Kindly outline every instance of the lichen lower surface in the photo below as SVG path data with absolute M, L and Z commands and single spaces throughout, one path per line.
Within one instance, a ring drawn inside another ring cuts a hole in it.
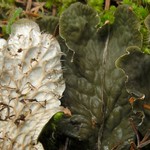
M 0 39 L 0 150 L 16 150 L 43 149 L 41 145 L 37 143 L 38 137 L 43 127 L 56 112 L 62 111 L 62 107 L 60 107 L 59 97 L 60 99 L 65 88 L 65 86 L 62 75 L 62 71 L 60 59 L 62 55 L 59 45 L 55 38 L 51 35 L 47 34 L 41 34 L 38 25 L 32 21 L 26 19 L 22 19 L 12 25 L 12 32 L 8 40 Z

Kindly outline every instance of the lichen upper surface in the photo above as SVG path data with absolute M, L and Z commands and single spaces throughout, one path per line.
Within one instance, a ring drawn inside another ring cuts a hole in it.
M 61 131 L 72 140 L 77 139 L 77 142 L 81 141 L 81 143 L 88 142 L 82 148 L 86 150 L 89 149 L 107 150 L 116 147 L 119 149 L 129 149 L 129 140 L 134 140 L 134 134 L 129 123 L 129 119 L 132 113 L 132 110 L 128 101 L 130 95 L 127 93 L 125 85 L 126 77 L 122 70 L 115 67 L 115 61 L 125 52 L 127 48 L 134 45 L 141 48 L 142 40 L 139 30 L 139 23 L 135 15 L 128 6 L 119 6 L 116 11 L 115 16 L 115 20 L 112 25 L 108 24 L 99 29 L 97 27 L 98 21 L 96 12 L 87 6 L 80 3 L 77 3 L 70 6 L 62 15 L 59 22 L 61 36 L 64 40 L 67 46 L 72 51 L 64 50 L 67 56 L 65 59 L 64 65 L 67 70 L 64 74 L 66 81 L 66 88 L 62 102 L 64 106 L 67 106 L 72 112 L 72 117 L 63 120 L 60 125 L 62 125 Z M 76 150 L 78 146 L 76 143 L 68 146 L 72 150 Z
M 62 54 L 60 47 L 57 41 L 52 35 L 46 34 L 41 34 L 40 30 L 38 26 L 35 22 L 26 19 L 22 19 L 12 25 L 12 32 L 8 40 L 0 39 L 0 150 L 23 150 L 36 149 L 40 150 L 44 148 L 41 145 L 37 143 L 38 137 L 43 127 L 56 112 L 63 111 L 63 109 L 60 105 L 60 99 L 65 88 L 64 80 L 63 79 L 60 58 Z

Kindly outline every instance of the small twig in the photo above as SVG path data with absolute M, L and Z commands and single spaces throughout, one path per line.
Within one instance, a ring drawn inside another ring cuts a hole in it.
M 136 136 L 137 140 L 137 145 L 140 145 L 140 140 L 138 132 L 136 127 L 134 123 L 132 118 L 130 118 L 130 123 L 133 130 Z
M 105 0 L 105 10 L 109 10 L 110 6 L 110 0 Z
M 26 11 L 27 12 L 31 10 L 32 2 L 32 0 L 28 0 L 27 2 Z
M 26 1 L 24 0 L 15 0 L 15 2 L 25 5 L 26 5 Z
M 142 138 L 141 142 L 139 136 L 138 131 L 134 123 L 132 118 L 131 117 L 130 121 L 132 128 L 136 136 L 137 140 L 137 146 L 133 143 L 132 142 L 132 147 L 135 148 L 136 146 L 136 149 L 140 149 L 148 145 L 149 143 L 150 145 L 150 128 L 148 131 L 145 135 L 143 139 Z
M 112 147 L 111 150 L 118 150 L 119 146 L 123 143 L 121 141 L 119 142 Z
M 56 16 L 57 11 L 56 10 L 56 6 L 54 4 L 52 7 L 52 16 Z
M 147 141 L 150 137 L 150 128 L 149 130 L 145 135 L 141 142 L 143 142 Z
M 65 144 L 64 150 L 67 150 L 68 145 L 69 141 L 69 138 L 67 138 Z
M 142 148 L 147 145 L 150 144 L 150 129 L 145 135 L 141 142 L 140 141 L 140 145 L 138 145 L 138 148 Z
M 142 148 L 148 145 L 149 143 L 150 145 L 150 140 L 147 141 L 146 140 L 143 144 L 142 141 L 139 146 L 136 147 L 138 148 Z

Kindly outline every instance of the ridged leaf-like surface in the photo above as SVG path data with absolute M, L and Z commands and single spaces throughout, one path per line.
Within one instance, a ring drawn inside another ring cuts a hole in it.
M 126 85 L 127 90 L 129 94 L 133 97 L 134 101 L 132 104 L 132 109 L 136 116 L 135 120 L 135 124 L 136 122 L 141 124 L 142 125 L 138 126 L 138 129 L 143 135 L 144 136 L 150 127 L 149 121 L 150 117 L 150 95 L 149 91 L 150 87 L 150 80 L 149 76 L 150 72 L 150 55 L 143 53 L 140 48 L 134 46 L 129 48 L 128 47 L 126 54 L 125 54 L 118 59 L 116 63 L 118 67 L 122 69 L 126 75 L 127 76 Z M 145 20 L 145 24 L 149 31 L 150 27 L 150 16 L 148 16 Z M 141 114 L 141 118 L 140 122 L 137 122 L 138 115 L 139 113 Z M 149 48 L 149 38 L 147 42 L 148 45 L 147 45 Z
M 63 120 L 60 125 L 62 133 L 71 138 L 75 138 L 81 145 L 82 149 L 93 149 L 104 150 L 116 147 L 119 149 L 126 149 L 130 146 L 128 141 L 134 139 L 134 134 L 129 123 L 129 119 L 132 113 L 132 110 L 128 100 L 130 96 L 126 90 L 125 85 L 126 77 L 123 71 L 115 66 L 115 61 L 122 55 L 123 55 L 128 47 L 133 46 L 141 47 L 141 36 L 138 30 L 139 26 L 138 21 L 136 17 L 128 6 L 119 6 L 115 14 L 115 21 L 112 25 L 108 24 L 99 29 L 97 27 L 99 20 L 96 12 L 91 7 L 77 3 L 70 6 L 62 15 L 59 23 L 61 36 L 65 41 L 68 49 L 64 50 L 66 57 L 64 63 L 64 68 L 67 70 L 63 73 L 66 80 L 66 89 L 62 101 L 63 105 L 68 107 L 72 111 L 72 116 Z M 77 149 L 79 145 L 72 142 L 67 148 L 73 149 Z M 82 143 L 86 142 L 86 146 L 82 147 Z

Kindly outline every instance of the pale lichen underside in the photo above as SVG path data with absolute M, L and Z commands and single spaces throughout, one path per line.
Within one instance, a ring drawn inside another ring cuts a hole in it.
M 62 54 L 60 47 L 58 43 L 55 38 L 51 35 L 45 34 L 41 34 L 38 25 L 32 21 L 24 19 L 20 20 L 12 26 L 12 32 L 8 40 L 0 39 L 1 46 L 0 49 L 0 149 L 6 150 L 39 149 L 37 150 L 43 149 L 41 145 L 37 145 L 37 140 L 39 135 L 41 131 L 44 126 L 55 113 L 63 110 L 58 99 L 61 98 L 63 92 L 65 88 L 64 79 L 63 81 L 62 72 L 60 58 Z

